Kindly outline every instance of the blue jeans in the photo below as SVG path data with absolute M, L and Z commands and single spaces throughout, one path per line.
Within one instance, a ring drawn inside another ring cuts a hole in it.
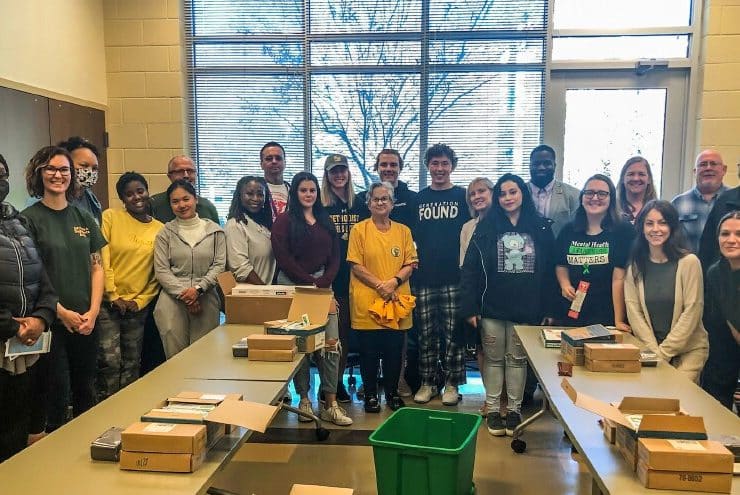
M 489 411 L 497 412 L 500 408 L 500 400 L 505 376 L 506 392 L 508 397 L 507 410 L 520 413 L 526 378 L 526 355 L 519 339 L 514 332 L 514 322 L 484 318 L 480 322 L 480 330 L 485 359 L 482 377 L 486 393 L 486 401 Z

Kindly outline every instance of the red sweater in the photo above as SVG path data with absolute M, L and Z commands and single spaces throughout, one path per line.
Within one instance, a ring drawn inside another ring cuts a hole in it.
M 306 235 L 300 242 L 299 248 L 294 252 L 291 246 L 290 237 L 290 229 L 291 219 L 287 212 L 277 216 L 271 232 L 271 241 L 278 268 L 282 271 L 296 284 L 316 285 L 321 288 L 329 288 L 337 274 L 339 266 L 339 242 L 337 236 L 331 234 L 317 222 L 308 228 Z M 312 274 L 323 268 L 325 273 L 316 279 Z

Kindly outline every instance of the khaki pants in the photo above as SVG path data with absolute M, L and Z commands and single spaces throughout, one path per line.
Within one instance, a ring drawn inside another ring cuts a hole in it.
M 167 360 L 199 339 L 219 325 L 220 317 L 220 300 L 215 290 L 210 290 L 198 298 L 202 309 L 199 314 L 193 315 L 188 312 L 185 304 L 163 291 L 161 292 L 154 311 L 154 318 L 160 334 Z
M 670 364 L 683 373 L 693 382 L 698 383 L 703 368 L 708 356 L 708 348 L 698 348 L 674 357 L 671 359 Z

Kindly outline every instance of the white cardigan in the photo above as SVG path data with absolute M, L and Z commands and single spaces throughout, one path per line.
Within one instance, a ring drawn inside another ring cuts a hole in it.
M 631 264 L 628 268 L 624 283 L 625 299 L 628 319 L 634 335 L 642 341 L 650 351 L 654 352 L 664 360 L 669 362 L 673 357 L 698 349 L 708 349 L 708 337 L 702 321 L 704 303 L 702 270 L 699 260 L 694 254 L 689 254 L 678 260 L 673 315 L 670 331 L 662 343 L 658 345 L 652 326 L 645 300 L 644 281 L 641 277 L 635 285 Z

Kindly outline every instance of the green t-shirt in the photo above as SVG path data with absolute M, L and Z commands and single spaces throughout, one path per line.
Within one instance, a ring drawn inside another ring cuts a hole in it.
M 83 314 L 89 310 L 91 293 L 91 264 L 90 255 L 105 246 L 106 242 L 94 218 L 89 213 L 71 205 L 61 210 L 53 210 L 40 201 L 21 212 L 28 220 L 37 245 L 40 250 L 46 271 L 59 297 L 59 302 L 66 308 Z
M 150 197 L 150 201 L 152 212 L 152 216 L 161 222 L 166 223 L 175 219 L 175 216 L 169 203 L 166 192 L 162 192 Z M 196 212 L 200 218 L 211 220 L 217 224 L 220 224 L 218 212 L 215 206 L 206 198 L 198 196 L 198 203 L 196 206 Z

